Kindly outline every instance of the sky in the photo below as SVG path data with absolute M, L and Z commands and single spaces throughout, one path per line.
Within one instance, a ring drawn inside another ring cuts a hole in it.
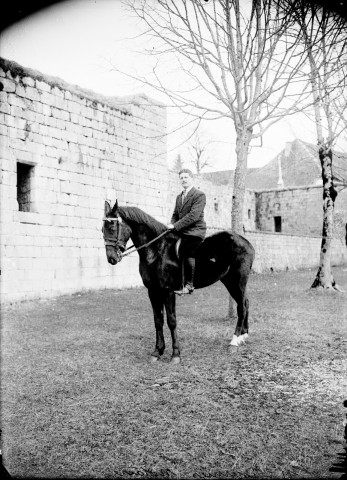
M 0 33 L 0 56 L 8 60 L 13 60 L 25 67 L 33 68 L 44 74 L 59 77 L 69 83 L 94 91 L 99 94 L 116 97 L 144 93 L 165 103 L 168 99 L 157 91 L 145 86 L 140 82 L 130 79 L 118 71 L 147 77 L 155 60 L 144 53 L 144 49 L 149 46 L 139 34 L 144 30 L 139 20 L 130 14 L 120 0 L 67 0 L 49 7 L 15 24 Z M 274 158 L 285 146 L 286 142 L 291 142 L 296 138 L 315 144 L 316 140 L 314 124 L 303 115 L 297 115 L 273 125 L 263 137 L 261 146 L 253 146 L 249 156 L 248 166 L 252 168 L 260 167 Z M 234 129 L 230 119 L 206 122 L 203 126 L 201 133 L 203 140 L 209 143 L 209 166 L 206 171 L 222 170 L 235 168 L 236 161 Z M 180 152 L 184 161 L 188 159 L 186 138 L 193 132 L 188 126 L 177 131 L 177 127 L 182 121 L 182 115 L 169 107 L 168 112 L 168 162 L 170 166 Z M 169 74 L 172 82 L 179 82 L 181 72 L 177 69 Z M 116 66 L 117 71 L 111 66 Z

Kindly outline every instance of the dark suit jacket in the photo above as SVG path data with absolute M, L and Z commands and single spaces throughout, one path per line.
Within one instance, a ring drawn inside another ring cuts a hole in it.
M 204 220 L 204 210 L 206 203 L 206 197 L 204 193 L 192 186 L 182 206 L 182 194 L 177 195 L 174 211 L 171 220 L 171 222 L 177 231 L 183 234 L 196 236 L 204 238 L 206 233 L 206 224 Z

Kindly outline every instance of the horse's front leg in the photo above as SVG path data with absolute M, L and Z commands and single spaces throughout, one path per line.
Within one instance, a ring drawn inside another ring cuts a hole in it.
M 156 342 L 155 349 L 151 355 L 153 361 L 157 360 L 163 355 L 165 348 L 165 343 L 163 330 L 164 318 L 164 304 L 162 295 L 159 290 L 152 289 L 148 289 L 148 293 L 151 303 L 153 311 L 154 316 L 154 320 L 156 331 Z
M 172 347 L 173 351 L 172 355 L 171 362 L 176 364 L 180 363 L 180 350 L 177 332 L 176 309 L 176 300 L 175 293 L 171 291 L 166 291 L 164 295 L 164 301 L 167 317 L 167 323 L 171 333 L 172 341 Z

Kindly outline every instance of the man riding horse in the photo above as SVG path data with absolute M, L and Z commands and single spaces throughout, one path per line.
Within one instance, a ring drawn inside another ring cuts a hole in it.
M 180 232 L 188 231 L 198 238 L 199 246 L 196 250 L 196 272 L 194 285 L 197 290 L 221 281 L 237 304 L 238 320 L 230 346 L 237 347 L 246 341 L 248 329 L 249 303 L 246 288 L 254 257 L 254 249 L 248 240 L 238 234 L 227 231 L 220 231 L 205 238 L 202 243 L 201 239 L 205 234 L 205 223 L 203 219 L 203 209 L 205 205 L 205 195 L 197 190 L 192 188 L 188 193 L 186 209 L 190 204 L 189 213 L 185 214 L 181 194 L 176 202 L 177 209 L 182 211 L 173 215 L 172 229 L 167 231 L 167 226 L 137 207 L 121 207 L 117 201 L 113 207 L 106 201 L 102 228 L 107 259 L 111 265 L 115 265 L 135 249 L 139 254 L 139 271 L 144 285 L 147 289 L 152 306 L 156 331 L 156 345 L 151 357 L 154 362 L 163 356 L 165 348 L 164 329 L 164 309 L 166 313 L 166 320 L 171 333 L 172 343 L 172 363 L 180 363 L 180 349 L 177 328 L 175 293 L 181 284 L 181 267 L 175 249 Z M 191 285 L 193 284 L 194 268 L 188 272 Z M 126 247 L 127 242 L 131 238 L 134 246 Z M 195 195 L 200 200 L 194 201 Z M 181 208 L 177 203 L 181 200 Z M 192 218 L 197 220 L 191 222 Z
M 206 224 L 204 220 L 204 210 L 206 203 L 206 197 L 203 192 L 194 187 L 194 176 L 190 169 L 182 169 L 179 173 L 179 177 L 184 190 L 177 196 L 174 210 L 172 215 L 171 222 L 168 226 L 169 229 L 173 229 L 179 233 L 181 237 L 180 253 L 181 253 L 186 266 L 184 270 L 185 274 L 185 283 L 181 290 L 175 291 L 176 295 L 192 294 L 194 290 L 195 258 L 197 249 L 204 239 L 206 234 Z

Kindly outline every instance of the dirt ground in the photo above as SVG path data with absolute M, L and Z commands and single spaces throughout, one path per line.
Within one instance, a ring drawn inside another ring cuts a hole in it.
M 161 362 L 150 364 L 149 356 L 154 347 L 155 333 L 150 304 L 144 288 L 121 291 L 104 290 L 4 306 L 2 310 L 2 383 L 2 445 L 4 465 L 13 477 L 29 478 L 340 478 L 342 473 L 331 471 L 343 451 L 343 422 L 346 412 L 342 402 L 347 398 L 347 337 L 346 294 L 309 290 L 316 271 L 308 270 L 251 276 L 249 284 L 250 312 L 250 336 L 248 345 L 233 349 L 228 346 L 235 327 L 226 317 L 228 298 L 223 285 L 218 284 L 176 301 L 183 363 L 177 367 L 170 364 L 171 342 L 167 326 L 165 331 L 167 348 Z M 347 291 L 346 267 L 333 269 L 337 282 Z

